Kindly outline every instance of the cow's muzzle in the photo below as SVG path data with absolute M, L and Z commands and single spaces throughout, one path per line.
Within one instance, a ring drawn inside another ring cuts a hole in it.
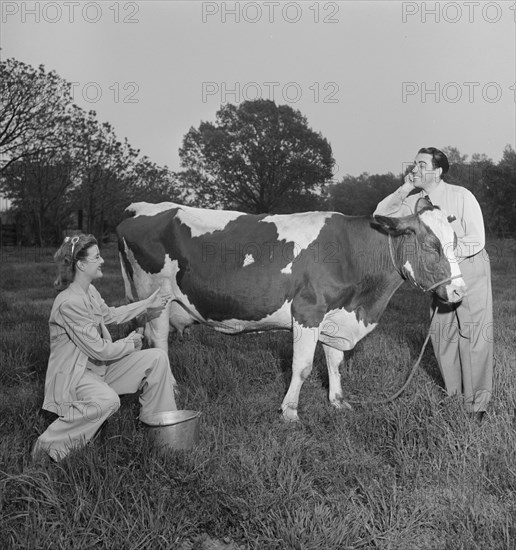
M 461 301 L 466 294 L 466 285 L 461 275 L 454 275 L 440 281 L 427 288 L 423 288 L 424 292 L 434 291 L 439 297 L 441 299 L 449 303 L 456 303 Z M 445 284 L 452 281 L 455 281 L 450 284 Z
M 456 303 L 461 301 L 465 297 L 466 293 L 466 284 L 462 281 L 463 284 L 454 283 L 446 286 L 447 298 L 450 303 Z
M 427 288 L 422 288 L 426 292 L 431 291 L 444 284 L 455 279 L 459 279 L 460 278 L 461 280 L 457 286 L 457 284 L 449 285 L 450 286 L 459 287 L 463 287 L 465 290 L 465 284 L 461 274 L 457 275 L 456 275 L 448 277 L 434 284 Z

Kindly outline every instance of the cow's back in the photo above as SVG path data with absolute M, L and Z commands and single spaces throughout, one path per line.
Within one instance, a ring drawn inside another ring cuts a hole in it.
M 214 321 L 237 319 L 244 321 L 256 321 L 276 313 L 291 295 L 296 271 L 295 267 L 300 255 L 315 243 L 322 228 L 334 213 L 319 212 L 285 215 L 252 215 L 231 211 L 204 210 L 167 203 L 158 204 L 136 203 L 128 208 L 129 216 L 118 226 L 119 245 L 125 269 L 131 280 L 135 281 L 135 267 L 151 277 L 175 277 L 174 289 L 177 299 L 185 297 L 203 319 Z

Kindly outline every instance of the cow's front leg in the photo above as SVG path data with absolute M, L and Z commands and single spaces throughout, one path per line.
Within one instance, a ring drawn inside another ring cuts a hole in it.
M 329 379 L 329 402 L 336 408 L 341 409 L 343 408 L 352 409 L 349 403 L 344 400 L 341 385 L 341 379 L 340 368 L 344 363 L 345 359 L 343 351 L 331 347 L 324 343 L 323 347 L 326 359 Z
M 294 320 L 293 329 L 293 352 L 292 375 L 290 385 L 282 403 L 283 418 L 287 421 L 295 421 L 299 420 L 297 412 L 299 400 L 300 391 L 304 381 L 309 375 L 312 369 L 315 349 L 317 342 L 317 329 L 303 327 Z

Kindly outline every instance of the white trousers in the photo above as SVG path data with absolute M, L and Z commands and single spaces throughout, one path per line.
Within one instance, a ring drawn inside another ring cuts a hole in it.
M 141 406 L 140 417 L 147 414 L 177 410 L 174 394 L 175 379 L 172 374 L 167 354 L 161 349 L 153 348 L 134 352 L 120 359 L 98 367 L 90 362 L 76 388 L 77 401 L 74 401 L 70 407 L 68 415 L 57 418 L 37 440 L 32 452 L 34 457 L 40 451 L 45 451 L 56 461 L 61 460 L 73 449 L 82 447 L 91 440 L 107 418 L 117 411 L 120 406 L 119 395 L 134 393 L 141 389 L 140 400 Z

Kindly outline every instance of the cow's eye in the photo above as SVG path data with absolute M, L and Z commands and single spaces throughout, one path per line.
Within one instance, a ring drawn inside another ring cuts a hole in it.
M 431 243 L 426 243 L 424 244 L 424 248 L 433 255 L 436 255 L 438 260 L 441 256 L 441 249 L 440 245 L 434 242 L 429 242 Z

